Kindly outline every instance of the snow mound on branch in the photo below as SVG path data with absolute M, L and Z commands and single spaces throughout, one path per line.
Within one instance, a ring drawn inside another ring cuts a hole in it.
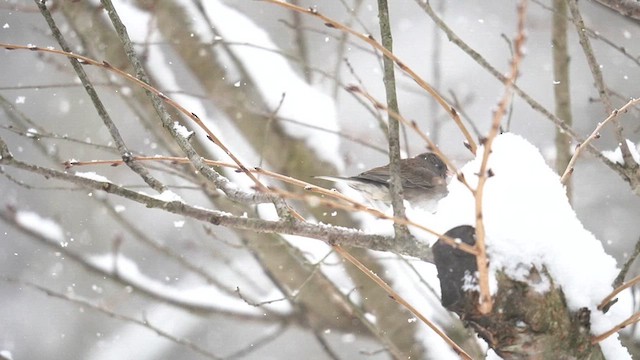
M 537 148 L 518 135 L 507 133 L 498 136 L 493 143 L 488 165 L 494 175 L 486 181 L 482 202 L 483 216 L 486 229 L 486 243 L 492 271 L 503 270 L 514 279 L 523 280 L 531 266 L 541 269 L 545 266 L 556 284 L 561 287 L 566 297 L 568 308 L 573 311 L 583 307 L 590 308 L 592 316 L 592 334 L 601 334 L 626 317 L 621 306 L 613 306 L 609 313 L 603 314 L 595 308 L 612 290 L 611 284 L 618 273 L 615 259 L 606 253 L 600 241 L 582 225 L 571 206 L 559 177 L 547 164 Z M 442 233 L 456 226 L 466 224 L 475 226 L 475 200 L 469 189 L 455 179 L 449 185 L 449 195 L 440 201 L 437 212 L 433 218 L 434 229 Z M 471 188 L 476 188 L 484 149 L 480 146 L 477 157 L 469 162 L 461 169 Z M 615 334 L 601 344 L 607 358 L 612 359 L 631 358 L 621 344 Z

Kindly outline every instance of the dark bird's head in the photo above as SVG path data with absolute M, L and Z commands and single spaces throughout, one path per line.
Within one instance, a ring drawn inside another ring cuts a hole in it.
M 414 159 L 417 161 L 417 166 L 428 169 L 434 172 L 438 177 L 446 178 L 448 169 L 446 165 L 440 157 L 434 153 L 425 153 L 417 155 Z

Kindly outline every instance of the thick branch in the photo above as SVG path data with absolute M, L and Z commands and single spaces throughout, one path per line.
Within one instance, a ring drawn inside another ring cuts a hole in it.
M 403 191 L 400 170 L 400 147 L 399 132 L 400 126 L 399 122 L 393 120 L 388 115 L 388 138 L 389 154 L 390 164 L 389 162 L 390 181 L 389 185 L 394 217 L 399 218 L 405 218 L 405 210 L 403 200 Z M 395 113 L 399 113 L 393 60 L 386 56 L 383 58 L 384 70 L 384 75 L 383 80 L 385 88 L 387 103 L 387 108 Z M 382 44 L 388 51 L 393 52 L 393 44 L 389 14 L 389 10 L 387 0 L 378 0 L 379 20 L 382 42 Z M 394 223 L 394 229 L 397 236 L 409 236 L 409 230 L 402 224 Z
M 355 229 L 305 222 L 271 221 L 232 215 L 228 213 L 193 206 L 177 201 L 166 201 L 107 182 L 96 181 L 52 169 L 29 164 L 14 159 L 6 148 L 6 144 L 0 140 L 0 150 L 2 154 L 1 164 L 24 170 L 50 178 L 58 179 L 91 189 L 101 190 L 142 204 L 149 208 L 155 208 L 189 217 L 212 224 L 243 230 L 248 230 L 260 233 L 282 233 L 310 237 L 324 241 L 330 244 L 338 244 L 382 251 L 394 251 L 402 254 L 416 257 L 426 261 L 431 261 L 432 255 L 428 245 L 418 243 L 407 238 L 395 239 L 386 236 L 365 234 Z
M 599 3 L 619 13 L 624 16 L 637 20 L 640 20 L 640 2 L 632 0 L 595 0 Z

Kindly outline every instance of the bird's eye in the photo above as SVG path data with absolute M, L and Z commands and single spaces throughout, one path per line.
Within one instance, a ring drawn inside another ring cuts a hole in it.
M 436 169 L 441 170 L 442 170 L 447 166 L 434 154 L 430 154 L 429 158 L 428 160 L 434 165 Z

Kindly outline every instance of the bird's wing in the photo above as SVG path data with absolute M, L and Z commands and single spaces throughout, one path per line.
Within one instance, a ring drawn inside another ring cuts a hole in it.
M 312 177 L 316 179 L 320 179 L 337 182 L 348 180 L 350 180 L 349 179 L 345 177 L 333 176 L 314 176 Z
M 370 170 L 353 177 L 355 179 L 361 180 L 361 181 L 374 183 L 388 185 L 390 177 L 389 171 L 387 167 L 382 167 L 374 168 Z
M 411 170 L 407 167 L 402 167 L 401 170 L 403 175 L 403 187 L 408 188 L 432 188 L 439 183 L 433 181 L 439 177 L 436 173 L 428 169 L 411 169 Z

